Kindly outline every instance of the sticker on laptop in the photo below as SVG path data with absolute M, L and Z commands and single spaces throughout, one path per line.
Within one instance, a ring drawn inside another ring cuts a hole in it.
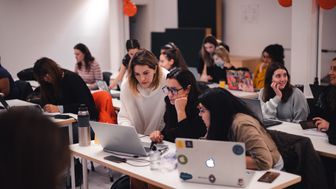
M 185 180 L 189 180 L 193 178 L 191 174 L 183 172 L 180 173 L 180 178 L 185 181 Z
M 243 154 L 244 153 L 244 149 L 241 145 L 237 144 L 235 145 L 234 145 L 232 149 L 234 154 L 239 155 Z
M 188 159 L 185 155 L 181 154 L 182 155 L 178 155 L 177 159 L 180 164 L 184 165 L 188 163 Z
M 188 140 L 185 141 L 186 148 L 193 148 L 193 142 Z
M 240 187 L 244 186 L 244 179 L 243 178 L 239 178 L 238 180 L 238 184 L 237 182 L 238 186 L 242 186 Z
M 209 179 L 210 183 L 215 183 L 216 179 L 216 177 L 215 176 L 211 174 L 210 176 L 209 174 Z
M 185 148 L 185 144 L 184 141 L 180 140 L 176 140 L 176 144 L 175 142 L 176 146 L 176 148 L 179 149 Z

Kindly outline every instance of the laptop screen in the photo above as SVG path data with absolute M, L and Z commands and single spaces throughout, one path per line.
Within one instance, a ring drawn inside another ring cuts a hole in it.
M 227 70 L 227 78 L 228 88 L 232 90 L 238 90 L 248 92 L 254 92 L 253 83 L 252 77 L 249 71 L 241 70 Z

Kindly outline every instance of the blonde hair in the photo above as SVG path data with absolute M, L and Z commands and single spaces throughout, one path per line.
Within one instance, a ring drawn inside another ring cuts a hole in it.
M 220 46 L 218 46 L 215 50 L 214 55 L 216 55 L 220 57 L 224 62 L 229 63 L 230 63 L 229 53 L 228 52 L 224 47 Z
M 133 57 L 130 62 L 130 64 L 128 70 L 128 78 L 129 86 L 131 90 L 134 95 L 137 95 L 139 92 L 137 88 L 138 83 L 139 83 L 135 76 L 134 71 L 134 67 L 137 65 L 143 66 L 147 66 L 151 69 L 155 70 L 155 72 L 153 80 L 149 87 L 154 89 L 154 90 L 158 88 L 160 83 L 161 75 L 162 77 L 162 72 L 158 64 L 158 60 L 155 55 L 151 52 L 145 49 L 140 49 Z

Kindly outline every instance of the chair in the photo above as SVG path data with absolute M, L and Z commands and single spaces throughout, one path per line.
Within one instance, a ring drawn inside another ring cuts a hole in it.
M 28 96 L 29 95 L 33 92 L 32 85 L 31 87 L 30 83 L 22 80 L 18 80 L 14 82 L 16 87 L 18 88 L 19 94 L 18 99 L 26 101 L 26 100 Z
M 289 188 L 303 188 L 307 189 L 322 188 L 328 188 L 323 165 L 319 156 L 315 150 L 312 144 L 310 139 L 306 137 L 294 135 L 278 131 L 268 130 L 269 133 L 276 144 L 279 151 L 284 161 L 284 167 L 285 171 L 291 173 L 300 175 L 303 181 Z
M 103 80 L 107 83 L 108 87 L 110 84 L 110 78 L 112 74 L 113 73 L 109 72 L 105 71 L 107 72 L 102 72 L 103 76 Z
M 111 95 L 108 92 L 104 91 L 99 91 L 92 93 L 92 94 L 94 101 L 99 113 L 98 120 L 100 122 L 109 123 L 113 123 L 113 124 L 117 123 L 117 117 L 116 112 L 113 106 L 112 101 Z
M 28 68 L 24 69 L 17 73 L 18 78 L 21 80 L 27 81 L 30 80 L 35 80 L 33 73 L 33 68 Z

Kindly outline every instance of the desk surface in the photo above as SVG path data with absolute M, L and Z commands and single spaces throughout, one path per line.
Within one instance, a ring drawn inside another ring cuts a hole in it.
M 336 158 L 336 145 L 332 145 L 328 142 L 328 138 L 326 134 L 318 131 L 307 130 L 303 130 L 300 125 L 295 123 L 283 122 L 281 125 L 273 126 L 267 129 L 280 131 L 295 135 L 304 136 L 310 138 L 314 147 L 316 151 L 320 153 L 321 155 L 333 158 Z
M 237 188 L 233 187 L 212 185 L 201 184 L 184 182 L 179 179 L 178 173 L 177 169 L 169 172 L 159 171 L 152 171 L 149 166 L 143 167 L 135 167 L 125 163 L 115 163 L 104 159 L 104 157 L 110 155 L 110 154 L 103 151 L 101 146 L 93 143 L 87 147 L 81 147 L 77 144 L 71 145 L 70 148 L 74 156 L 78 156 L 98 163 L 114 170 L 146 182 L 162 188 L 191 188 L 195 189 L 212 188 L 216 189 L 219 188 Z M 250 183 L 246 188 L 259 188 L 257 189 L 266 188 L 284 188 L 299 182 L 301 181 L 301 177 L 293 174 L 282 172 L 278 178 L 271 184 L 259 182 L 257 180 L 266 171 L 256 171 Z M 175 144 L 171 143 L 165 142 L 169 147 L 169 151 L 171 152 L 175 151 Z M 273 171 L 280 172 L 275 170 Z

